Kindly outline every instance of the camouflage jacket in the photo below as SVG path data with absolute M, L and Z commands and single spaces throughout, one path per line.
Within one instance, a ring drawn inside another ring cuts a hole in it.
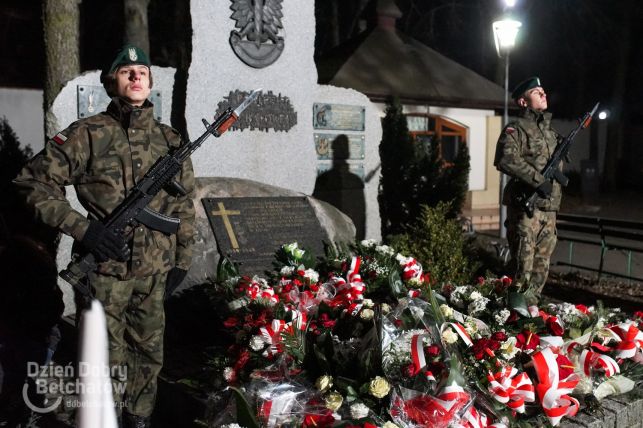
M 546 180 L 541 173 L 557 145 L 560 135 L 550 127 L 551 114 L 539 112 L 529 109 L 524 109 L 520 117 L 508 124 L 503 130 L 497 143 L 495 159 L 494 164 L 498 170 L 510 176 L 510 179 L 505 189 L 502 201 L 504 205 L 513 205 L 516 200 L 516 195 L 525 190 L 532 191 Z M 547 211 L 559 211 L 562 193 L 560 183 L 554 181 L 551 196 L 546 199 L 537 197 L 536 208 Z
M 71 207 L 64 194 L 64 186 L 71 185 L 75 187 L 80 203 L 88 212 L 88 219 L 102 219 L 124 200 L 127 193 L 159 157 L 181 144 L 180 134 L 172 128 L 153 119 L 153 106 L 147 100 L 143 108 L 133 108 L 115 97 L 104 112 L 76 122 L 47 142 L 44 149 L 30 160 L 14 181 L 39 220 L 71 236 L 77 241 L 81 240 L 89 224 L 89 220 Z M 131 259 L 127 262 L 107 261 L 99 265 L 98 272 L 123 279 L 140 278 L 168 271 L 174 266 L 187 270 L 191 264 L 195 212 L 193 204 L 195 181 L 191 162 L 187 159 L 177 179 L 189 193 L 185 196 L 173 196 L 162 190 L 148 206 L 157 212 L 182 219 L 177 235 L 169 236 L 141 225 L 130 234 Z

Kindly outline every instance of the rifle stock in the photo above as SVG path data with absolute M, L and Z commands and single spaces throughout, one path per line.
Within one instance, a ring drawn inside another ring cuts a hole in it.
M 256 89 L 235 109 L 229 108 L 217 117 L 211 125 L 203 118 L 206 130 L 199 138 L 184 145 L 157 160 L 135 187 L 131 189 L 125 199 L 107 216 L 102 221 L 106 228 L 118 234 L 125 236 L 138 225 L 142 224 L 165 233 L 176 233 L 180 224 L 180 220 L 157 213 L 148 208 L 148 205 L 161 189 L 167 188 L 181 194 L 187 194 L 182 185 L 175 180 L 175 176 L 180 172 L 183 163 L 211 134 L 218 138 L 233 125 L 245 108 L 257 98 L 262 89 Z M 93 254 L 89 253 L 83 256 L 75 258 L 66 269 L 60 272 L 59 276 L 74 287 L 84 297 L 91 296 L 91 288 L 87 280 L 90 274 L 95 271 L 98 265 Z

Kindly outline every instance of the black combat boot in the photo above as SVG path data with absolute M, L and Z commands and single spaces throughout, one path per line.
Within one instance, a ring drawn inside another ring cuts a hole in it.
M 123 428 L 151 428 L 151 417 L 147 417 L 136 415 L 130 414 L 126 412 L 123 412 L 122 417 Z

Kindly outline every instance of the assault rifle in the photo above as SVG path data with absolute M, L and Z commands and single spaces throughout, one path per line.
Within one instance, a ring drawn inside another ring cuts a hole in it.
M 574 129 L 557 145 L 555 150 L 550 159 L 545 166 L 541 173 L 547 181 L 553 179 L 559 182 L 561 186 L 566 187 L 569 181 L 559 168 L 561 160 L 565 158 L 570 150 L 571 144 L 579 131 L 588 127 L 594 114 L 595 114 L 600 104 L 596 103 L 592 110 L 586 113 L 583 117 L 579 119 L 579 125 Z M 518 203 L 521 205 L 530 219 L 534 216 L 535 203 L 538 196 L 537 190 L 531 190 L 528 192 L 524 193 L 518 197 Z
M 173 193 L 184 195 L 188 194 L 185 188 L 174 178 L 181 169 L 183 162 L 211 135 L 218 137 L 228 130 L 236 121 L 240 115 L 260 94 L 261 89 L 255 89 L 246 98 L 236 109 L 228 108 L 210 124 L 204 118 L 202 121 L 206 128 L 205 132 L 194 141 L 183 145 L 158 159 L 134 188 L 129 191 L 125 199 L 108 215 L 102 221 L 106 228 L 115 233 L 125 236 L 140 224 L 167 234 L 177 233 L 180 223 L 180 219 L 169 217 L 152 210 L 147 206 L 157 194 L 164 188 Z M 85 298 L 91 295 L 91 288 L 87 281 L 88 276 L 97 269 L 97 263 L 93 253 L 89 253 L 72 261 L 67 268 L 60 273 L 60 277 L 73 286 Z

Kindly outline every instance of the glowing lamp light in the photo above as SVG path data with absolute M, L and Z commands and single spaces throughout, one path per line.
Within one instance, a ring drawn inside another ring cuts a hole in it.
M 492 26 L 494 35 L 495 46 L 498 54 L 506 53 L 512 50 L 515 45 L 517 35 L 522 24 L 520 21 L 515 20 L 508 18 L 502 20 L 493 22 Z
M 504 2 L 506 7 L 511 8 L 513 8 L 516 4 L 516 0 L 505 0 Z
M 606 110 L 604 110 L 599 112 L 598 117 L 599 120 L 605 120 L 609 116 L 609 112 Z

